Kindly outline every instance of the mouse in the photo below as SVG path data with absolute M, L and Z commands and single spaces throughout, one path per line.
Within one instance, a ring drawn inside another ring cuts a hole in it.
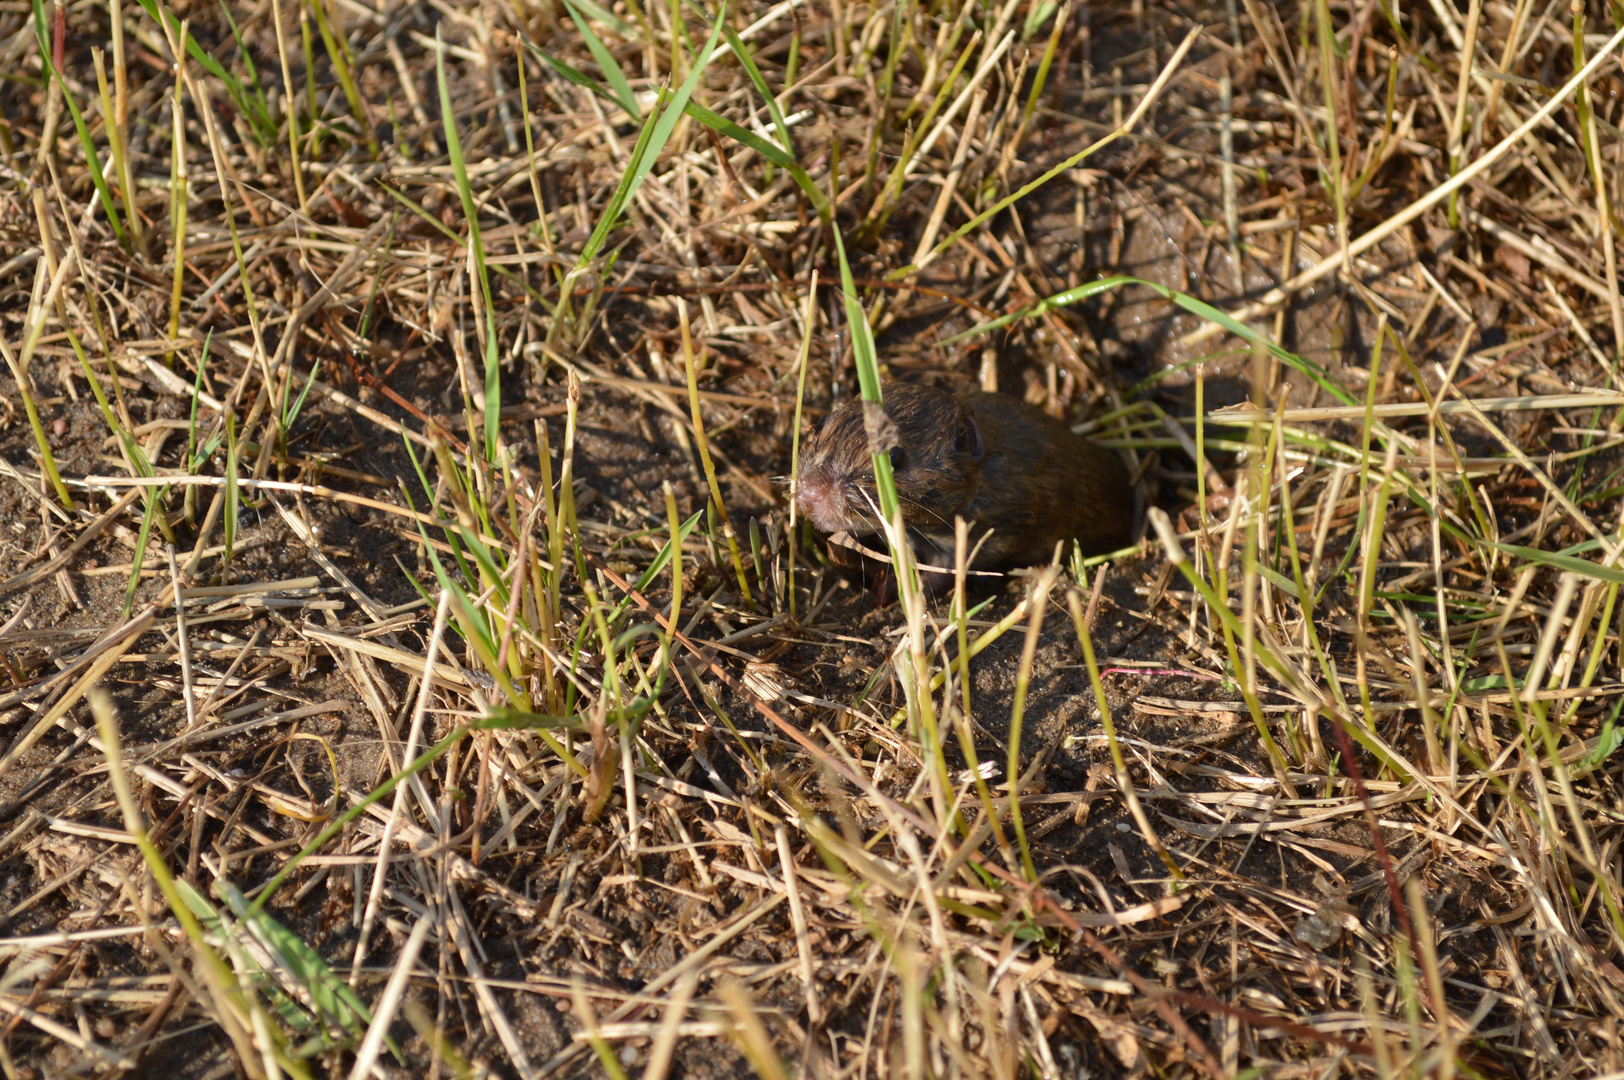
M 885 422 L 879 423 L 881 444 L 888 452 L 911 547 L 919 563 L 950 569 L 954 564 L 954 518 L 963 516 L 970 525 L 970 547 L 986 537 L 970 568 L 980 571 L 995 571 L 1050 561 L 1057 543 L 1074 539 L 1085 556 L 1103 554 L 1131 543 L 1135 504 L 1127 470 L 1115 453 L 1072 432 L 1066 424 L 1020 398 L 980 391 L 957 395 L 936 386 L 889 382 L 881 387 Z M 861 399 L 838 406 L 814 428 L 801 456 L 793 493 L 800 509 L 818 531 L 863 536 L 881 535 L 873 465 Z

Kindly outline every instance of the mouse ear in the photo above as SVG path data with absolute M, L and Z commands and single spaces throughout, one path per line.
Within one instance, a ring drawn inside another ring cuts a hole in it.
M 985 445 L 979 426 L 973 416 L 965 414 L 955 440 L 955 445 L 957 449 L 970 455 L 974 461 L 980 462 L 986 455 Z

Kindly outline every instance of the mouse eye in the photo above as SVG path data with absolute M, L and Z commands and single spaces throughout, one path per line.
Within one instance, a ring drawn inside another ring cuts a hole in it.
M 893 470 L 899 470 L 905 465 L 906 457 L 904 450 L 899 446 L 891 448 L 889 452 L 889 458 Z
M 814 421 L 810 429 L 809 434 L 814 437 L 818 436 L 826 425 L 828 418 L 828 413 Z

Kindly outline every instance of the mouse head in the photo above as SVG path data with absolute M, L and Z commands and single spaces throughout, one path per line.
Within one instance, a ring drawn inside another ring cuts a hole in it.
M 979 426 L 957 398 L 943 389 L 891 382 L 882 388 L 885 423 L 876 424 L 878 441 L 889 454 L 904 518 L 909 526 L 930 532 L 951 531 L 954 518 L 974 497 L 986 451 Z M 852 401 L 833 411 L 814 431 L 804 447 L 794 493 L 801 510 L 821 532 L 879 533 L 878 500 L 863 401 Z

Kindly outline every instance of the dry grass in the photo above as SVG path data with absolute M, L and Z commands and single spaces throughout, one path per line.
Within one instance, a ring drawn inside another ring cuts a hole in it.
M 0 861 L 0 1068 L 9 1079 L 121 1074 L 891 1077 L 1624 1075 L 1624 927 L 1619 760 L 1624 315 L 1616 258 L 1624 169 L 1617 5 L 1430 4 L 767 4 L 269 2 L 219 5 L 0 3 L 0 346 L 10 373 L 0 430 Z M 838 572 L 784 498 L 805 423 L 889 376 L 1001 387 L 1079 422 L 1132 459 L 1149 510 L 1142 546 L 927 600 L 904 558 L 891 602 Z

